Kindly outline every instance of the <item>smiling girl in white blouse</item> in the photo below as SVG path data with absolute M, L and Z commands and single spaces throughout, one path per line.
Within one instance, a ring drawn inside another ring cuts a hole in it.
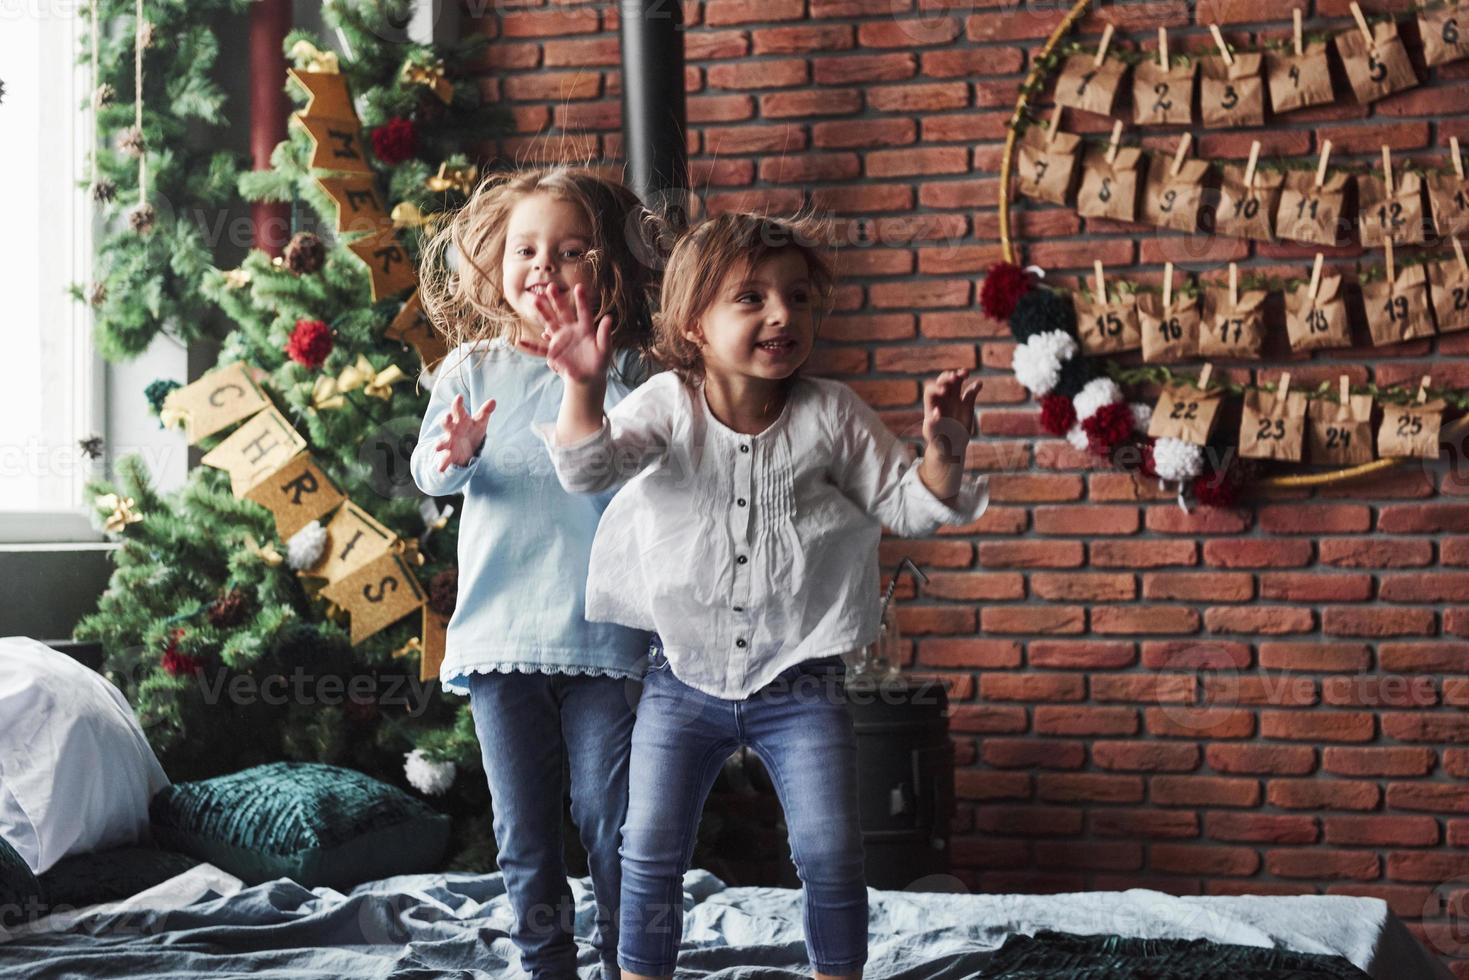
M 989 502 L 986 478 L 962 471 L 980 382 L 950 370 L 925 385 L 922 462 L 845 384 L 800 376 L 833 289 L 829 263 L 813 223 L 734 212 L 707 220 L 678 240 L 665 271 L 661 312 L 656 319 L 656 355 L 673 370 L 655 377 L 604 414 L 611 321 L 594 322 L 581 287 L 564 302 L 539 301 L 551 367 L 566 380 L 558 421 L 538 425 L 566 490 L 592 494 L 627 481 L 605 512 L 594 539 L 587 585 L 586 618 L 658 632 L 663 649 L 651 657 L 633 734 L 628 814 L 623 829 L 623 881 L 619 964 L 626 979 L 669 976 L 674 971 L 682 926 L 682 886 L 704 801 L 726 758 L 743 744 L 758 754 L 772 775 L 789 827 L 793 859 L 802 880 L 807 951 L 817 977 L 860 977 L 867 954 L 867 899 L 858 813 L 855 734 L 842 689 L 843 655 L 875 640 L 878 630 L 878 546 L 882 525 L 909 537 L 977 520 Z

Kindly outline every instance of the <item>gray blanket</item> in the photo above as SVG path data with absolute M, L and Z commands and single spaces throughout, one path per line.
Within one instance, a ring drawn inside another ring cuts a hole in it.
M 407 875 L 366 884 L 344 894 L 328 889 L 308 890 L 285 879 L 250 887 L 206 864 L 130 900 L 38 921 L 0 944 L 0 976 L 33 978 L 136 977 L 163 978 L 248 977 L 253 980 L 343 978 L 522 977 L 508 932 L 511 920 L 500 875 Z M 1045 929 L 1080 934 L 1189 938 L 1341 955 L 1378 980 L 1450 978 L 1380 900 L 1342 896 L 1177 898 L 1147 889 L 1053 895 L 968 895 L 872 891 L 868 979 L 955 980 L 979 973 L 1008 935 Z M 685 878 L 685 930 L 677 980 L 779 980 L 808 976 L 798 891 L 778 888 L 733 888 L 697 869 Z M 598 977 L 596 952 L 586 940 L 593 930 L 590 879 L 574 879 L 582 980 Z

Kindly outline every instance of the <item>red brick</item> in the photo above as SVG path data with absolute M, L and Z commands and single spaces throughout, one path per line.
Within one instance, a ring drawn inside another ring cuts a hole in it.
M 902 150 L 875 150 L 866 156 L 867 176 L 876 178 L 921 175 L 936 175 L 966 172 L 968 168 L 968 151 L 961 147 L 919 147 Z
M 592 33 L 601 29 L 597 9 L 589 8 L 574 9 L 530 10 L 507 12 L 500 17 L 501 36 L 508 38 L 541 37 L 556 37 L 572 34 Z
M 1453 572 L 1445 572 L 1433 574 L 1405 574 L 1382 577 L 1379 593 L 1380 599 L 1390 602 L 1421 603 L 1440 603 L 1449 602 L 1462 603 L 1469 600 L 1469 573 Z
M 1260 576 L 1260 595 L 1262 599 L 1280 600 L 1292 602 L 1345 602 L 1366 600 L 1371 597 L 1373 585 L 1371 575 L 1349 573 L 1325 574 L 1318 572 L 1266 573 Z
M 1091 564 L 1100 567 L 1149 568 L 1177 565 L 1193 565 L 1197 563 L 1197 546 L 1194 541 L 1094 541 L 1090 543 Z
M 1326 539 L 1319 542 L 1319 555 L 1322 563 L 1346 567 L 1386 568 L 1409 567 L 1421 567 L 1432 562 L 1432 545 L 1430 541 L 1398 540 L 1377 538 Z
M 1439 830 L 1437 821 L 1430 817 L 1394 816 L 1331 816 L 1324 819 L 1324 839 L 1329 844 L 1355 846 L 1432 846 L 1439 842 Z
M 1249 516 L 1240 511 L 1218 508 L 1197 508 L 1186 514 L 1173 504 L 1146 508 L 1146 525 L 1149 531 L 1176 534 L 1233 534 L 1245 530 L 1249 524 Z
M 1387 805 L 1395 809 L 1425 811 L 1441 813 L 1469 813 L 1469 786 L 1424 782 L 1402 782 L 1390 784 L 1387 789 Z
M 1252 876 L 1260 868 L 1260 859 L 1257 852 L 1249 848 L 1212 845 L 1192 845 L 1159 843 L 1151 845 L 1149 856 L 1151 868 L 1156 871 L 1212 876 Z
M 1043 773 L 1035 775 L 1036 798 L 1052 802 L 1067 802 L 1084 801 L 1118 803 L 1137 803 L 1142 801 L 1144 788 L 1143 778 L 1136 776 L 1112 775 L 1081 773 Z
M 1081 701 L 1085 696 L 1083 678 L 1072 674 L 990 674 L 980 677 L 980 695 L 983 700 L 994 701 L 1023 701 L 1032 702 Z
M 1080 769 L 1084 764 L 1086 755 L 1085 745 L 1078 741 L 1069 741 L 1034 739 L 1009 739 L 992 737 L 984 740 L 981 756 L 986 764 L 1000 768 Z
M 1304 671 L 1346 671 L 1353 672 L 1366 670 L 1372 661 L 1369 648 L 1361 644 L 1270 641 L 1259 645 L 1259 664 L 1263 668 Z
M 1316 847 L 1296 850 L 1280 849 L 1267 851 L 1265 861 L 1267 870 L 1276 877 L 1303 878 L 1320 880 L 1349 878 L 1359 880 L 1371 880 L 1381 877 L 1381 861 L 1376 853 L 1356 851 L 1339 851 Z
M 1084 817 L 1081 809 L 1066 809 L 1055 807 L 1018 806 L 990 806 L 977 809 L 975 828 L 990 834 L 1018 836 L 1060 836 L 1075 835 L 1081 832 Z
M 1348 742 L 1364 742 L 1372 740 L 1375 733 L 1374 715 L 1367 713 L 1309 711 L 1262 711 L 1260 717 L 1261 737 L 1284 740 Z
M 1287 780 L 1271 780 L 1267 787 L 1267 799 L 1270 804 L 1287 809 L 1370 810 L 1377 806 L 1381 795 L 1379 787 L 1372 782 L 1320 779 L 1291 779 Z
M 1469 715 L 1421 712 L 1382 712 L 1380 716 L 1382 724 L 1383 734 L 1398 741 L 1421 742 L 1451 742 L 1462 743 L 1469 742 Z
M 812 24 L 792 27 L 757 29 L 750 33 L 755 55 L 776 54 L 787 54 L 806 55 L 812 53 L 852 49 L 855 45 L 853 28 L 849 25 L 833 25 Z
M 1100 669 L 1127 667 L 1134 663 L 1137 657 L 1135 646 L 1132 642 L 1098 641 L 1035 640 L 1028 644 L 1028 662 L 1032 667 L 1051 668 Z
M 979 558 L 982 566 L 992 568 L 1002 567 L 1019 568 L 1058 568 L 1077 567 L 1083 564 L 1083 545 L 1079 542 L 1057 541 L 986 541 L 979 544 Z
M 980 800 L 1009 799 L 1028 799 L 1031 794 L 1031 777 L 1029 773 L 1022 772 L 1004 773 L 985 770 L 958 770 L 955 775 L 956 782 L 955 786 L 956 796 L 961 799 Z
M 1118 601 L 1136 598 L 1137 593 L 1136 582 L 1132 575 L 1108 573 L 1036 573 L 1031 576 L 1031 585 L 1034 596 L 1048 600 L 1075 601 Z
M 1428 775 L 1435 765 L 1435 752 L 1426 748 L 1400 747 L 1368 747 L 1358 748 L 1330 747 L 1323 752 L 1323 770 L 1337 775 L 1367 777 Z
M 890 20 L 864 23 L 859 28 L 858 38 L 862 48 L 911 48 L 922 45 L 935 45 L 951 42 L 960 35 L 963 29 L 962 24 L 956 18 L 927 18 L 905 19 L 894 18 Z
M 1184 606 L 1150 605 L 1103 607 L 1092 611 L 1092 629 L 1099 633 L 1195 633 L 1199 627 L 1199 615 L 1197 611 Z
M 1036 532 L 1040 534 L 1079 535 L 1124 535 L 1136 532 L 1139 526 L 1139 516 L 1136 508 L 1120 507 L 1100 507 L 1089 503 L 1084 505 L 1070 506 L 1047 506 L 1035 508 L 1033 514 Z
M 917 74 L 918 59 L 914 53 L 891 53 L 892 54 L 857 55 L 823 58 L 813 58 L 811 62 L 814 82 L 823 85 L 839 85 L 899 80 L 913 77 Z
M 705 23 L 711 27 L 743 23 L 799 20 L 807 14 L 805 0 L 764 0 L 756 6 L 739 0 L 706 0 L 704 15 Z
M 1036 732 L 1055 735 L 1132 735 L 1138 732 L 1138 720 L 1136 710 L 1128 708 L 1073 706 L 1041 705 L 1034 708 L 1034 727 Z
M 807 83 L 807 61 L 796 59 L 778 61 L 768 60 L 717 64 L 710 66 L 707 72 L 708 85 L 713 88 L 739 90 L 778 88 L 799 85 Z
M 936 633 L 951 634 L 972 633 L 976 625 L 976 610 L 956 607 L 921 607 L 910 605 L 897 606 L 900 627 L 904 635 Z
M 1019 641 L 964 638 L 924 638 L 918 644 L 918 658 L 920 663 L 934 667 L 965 667 L 983 669 L 993 669 L 1019 666 L 1021 661 L 1021 650 Z
M 1215 607 L 1205 610 L 1204 625 L 1210 632 L 1272 634 L 1311 632 L 1315 629 L 1314 615 L 1309 608 L 1269 606 L 1251 606 L 1247 607 Z
M 1394 642 L 1384 643 L 1379 646 L 1380 665 L 1383 670 L 1406 672 L 1426 671 L 1431 672 L 1452 673 L 1469 671 L 1469 644 L 1450 641 L 1424 641 L 1420 642 Z
M 1187 601 L 1246 601 L 1252 598 L 1254 593 L 1254 578 L 1248 573 L 1211 572 L 1151 572 L 1143 575 L 1143 596 L 1150 599 L 1169 599 Z
M 1322 612 L 1322 632 L 1328 635 L 1345 636 L 1374 636 L 1427 635 L 1434 632 L 1435 622 L 1434 611 L 1429 609 L 1328 607 Z
M 1158 772 L 1186 772 L 1197 768 L 1200 756 L 1199 747 L 1193 744 L 1105 740 L 1094 743 L 1092 749 L 1092 760 L 1097 767 L 1109 770 L 1128 770 Z
M 998 601 L 1024 598 L 1024 579 L 1017 573 L 980 573 L 974 572 L 952 573 L 936 573 L 929 574 L 929 580 L 925 587 L 926 593 L 937 598 Z
M 1248 711 L 1223 708 L 1196 708 L 1180 706 L 1146 709 L 1146 723 L 1149 734 L 1162 737 L 1173 737 L 1219 739 L 1248 738 L 1254 734 L 1254 714 Z
M 1334 534 L 1366 532 L 1371 527 L 1371 512 L 1367 506 L 1340 504 L 1334 505 L 1312 504 L 1277 504 L 1262 508 L 1259 515 L 1259 526 L 1262 531 L 1273 534 Z
M 1300 567 L 1308 563 L 1311 556 L 1312 546 L 1310 541 L 1278 540 L 1231 539 L 1227 540 L 1209 540 L 1204 543 L 1204 561 L 1211 566 L 1226 568 Z
M 1195 684 L 1193 677 L 1185 675 L 1137 674 L 1096 674 L 1091 681 L 1091 695 L 1093 700 L 1101 702 L 1127 701 L 1149 703 L 1187 703 L 1193 701 Z
M 1172 839 L 1197 837 L 1199 833 L 1199 819 L 1196 812 L 1183 810 L 1137 809 L 1108 808 L 1090 811 L 1090 827 L 1093 834 L 1102 837 L 1134 837 L 1146 839 Z
M 1398 881 L 1418 881 L 1440 884 L 1469 875 L 1469 853 L 1420 852 L 1393 852 L 1387 856 L 1387 873 L 1389 878 Z
M 1204 776 L 1155 776 L 1150 779 L 1150 799 L 1154 804 L 1252 807 L 1259 804 L 1261 797 L 1259 781 L 1251 779 Z
M 1212 812 L 1205 815 L 1204 832 L 1206 836 L 1219 840 L 1235 842 L 1256 842 L 1282 844 L 1308 844 L 1317 842 L 1320 832 L 1318 818 L 1301 815 L 1284 815 L 1253 813 Z
M 1218 772 L 1233 774 L 1307 775 L 1315 770 L 1315 749 L 1305 746 L 1259 745 L 1252 744 L 1210 744 L 1204 752 L 1208 766 Z
M 1092 870 L 1136 870 L 1142 868 L 1142 848 L 1140 844 L 1131 842 L 1121 842 L 1106 844 L 1087 841 L 1074 842 L 1054 842 L 1036 852 L 1037 865 L 1047 868 L 1078 868 Z
M 1384 533 L 1462 533 L 1469 530 L 1469 504 L 1395 504 L 1383 507 L 1379 514 L 1378 530 Z

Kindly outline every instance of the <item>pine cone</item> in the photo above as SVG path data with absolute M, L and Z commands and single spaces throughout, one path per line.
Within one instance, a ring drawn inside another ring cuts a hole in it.
M 226 628 L 236 625 L 243 620 L 246 607 L 246 596 L 240 589 L 231 589 L 216 598 L 206 610 L 206 617 L 211 624 L 218 628 Z
M 153 228 L 157 217 L 155 208 L 150 204 L 144 203 L 138 205 L 129 212 L 128 216 L 132 229 L 139 234 L 145 234 Z
M 117 145 L 120 152 L 136 158 L 142 157 L 147 148 L 145 136 L 138 127 L 130 126 L 120 131 L 117 140 Z
M 94 110 L 98 110 L 115 102 L 116 93 L 115 88 L 109 83 L 100 83 L 94 90 L 93 97 L 93 106 Z
M 88 293 L 88 301 L 91 306 L 98 307 L 102 305 L 106 300 L 108 293 L 106 283 L 102 281 L 96 281 L 91 287 Z
M 91 195 L 94 201 L 100 204 L 109 204 L 115 199 L 117 191 L 116 183 L 106 177 L 99 177 L 93 183 L 91 189 Z
M 285 264 L 296 276 L 316 273 L 323 267 L 326 257 L 326 246 L 316 234 L 309 232 L 300 232 L 293 236 L 284 251 Z
M 153 23 L 149 21 L 144 21 L 138 26 L 136 38 L 136 43 L 140 48 L 145 50 L 151 47 L 155 38 L 155 31 Z
M 458 570 L 456 566 L 440 571 L 430 579 L 429 592 L 429 606 L 443 616 L 452 616 L 457 603 Z

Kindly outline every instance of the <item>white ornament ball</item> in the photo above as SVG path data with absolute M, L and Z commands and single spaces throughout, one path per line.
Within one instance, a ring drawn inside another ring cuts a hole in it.
M 1059 381 L 1060 361 L 1047 350 L 1036 348 L 1028 342 L 1015 347 L 1012 357 L 1012 369 L 1017 380 L 1036 397 L 1041 397 L 1051 392 Z
M 301 571 L 315 566 L 325 550 L 328 534 L 324 526 L 318 521 L 312 521 L 293 535 L 287 542 L 288 553 L 287 560 L 289 566 L 292 570 Z
M 1142 402 L 1132 402 L 1130 406 L 1134 431 L 1145 435 L 1150 425 L 1153 409 L 1150 404 Z
M 1048 354 L 1059 362 L 1068 361 L 1078 353 L 1079 347 L 1075 338 L 1065 331 L 1055 330 L 1032 335 L 1026 342 L 1026 346 Z
M 1071 446 L 1079 451 L 1087 451 L 1089 447 L 1089 439 L 1087 434 L 1079 423 L 1074 423 L 1064 436 Z
M 1202 473 L 1203 461 L 1203 451 L 1201 446 L 1170 437 L 1165 437 L 1157 440 L 1154 446 L 1154 469 L 1161 479 L 1169 481 L 1179 481 L 1190 480 Z
M 1115 381 L 1110 378 L 1103 377 L 1090 380 L 1073 399 L 1078 421 L 1084 421 L 1096 413 L 1100 408 L 1123 400 L 1123 393 Z
M 454 762 L 438 762 L 428 759 L 420 748 L 405 754 L 405 774 L 411 786 L 427 795 L 440 795 L 448 790 L 454 783 L 456 770 Z

